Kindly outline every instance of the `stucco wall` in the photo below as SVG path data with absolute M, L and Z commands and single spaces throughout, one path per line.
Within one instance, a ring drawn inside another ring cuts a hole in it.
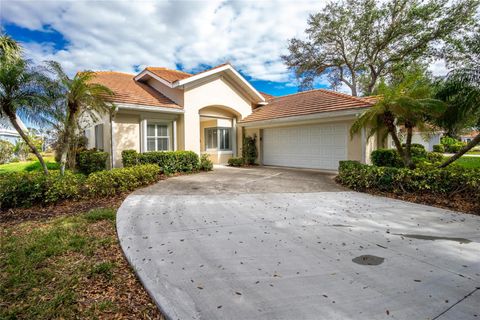
M 117 114 L 114 125 L 113 129 L 114 139 L 114 167 L 122 167 L 122 161 L 121 154 L 123 150 L 132 149 L 140 153 L 140 119 L 139 115 L 131 114 Z
M 185 142 L 184 149 L 200 153 L 200 140 L 198 134 L 200 131 L 200 117 L 199 113 L 202 108 L 215 106 L 219 106 L 234 114 L 239 118 L 245 117 L 251 113 L 251 105 L 249 101 L 224 78 L 218 78 L 210 82 L 204 83 L 198 86 L 185 89 L 184 102 L 184 111 Z
M 177 104 L 181 106 L 185 105 L 184 104 L 184 94 L 183 90 L 175 88 L 170 88 L 165 85 L 154 79 L 149 79 L 146 83 L 150 86 L 157 90 Z

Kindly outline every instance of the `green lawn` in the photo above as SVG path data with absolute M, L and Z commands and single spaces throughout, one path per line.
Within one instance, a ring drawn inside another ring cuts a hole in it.
M 38 160 L 33 161 L 29 161 L 15 162 L 0 165 L 0 174 L 5 173 L 11 172 L 30 171 L 37 171 L 41 170 L 41 166 Z M 45 162 L 46 161 L 48 169 L 52 170 L 59 169 L 59 165 L 55 161 L 53 157 L 44 157 Z
M 30 221 L 7 225 L 0 225 L 0 310 L 0 319 L 119 319 L 123 318 L 138 319 L 160 319 L 161 315 L 141 286 L 122 254 L 115 232 L 115 209 L 95 209 L 88 212 L 72 216 L 52 218 L 46 221 Z
M 466 168 L 480 168 L 480 157 L 476 157 L 464 156 L 454 162 L 454 164 L 457 164 Z

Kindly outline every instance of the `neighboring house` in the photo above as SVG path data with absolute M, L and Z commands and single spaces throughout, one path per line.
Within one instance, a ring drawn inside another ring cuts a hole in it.
M 433 132 L 429 133 L 414 131 L 412 135 L 412 144 L 420 144 L 424 146 L 426 150 L 430 152 L 433 151 L 433 146 L 441 143 L 441 138 L 443 134 L 443 132 Z M 395 148 L 395 146 L 392 139 L 390 135 L 388 137 L 388 146 L 391 148 Z M 402 142 L 405 142 L 405 137 L 400 137 L 402 138 Z
M 95 81 L 108 87 L 116 93 L 112 101 L 116 104 L 115 114 L 102 116 L 101 121 L 85 129 L 90 148 L 103 149 L 111 154 L 112 166 L 121 167 L 121 151 L 131 148 L 140 152 L 159 150 L 191 150 L 199 154 L 207 152 L 214 163 L 226 163 L 230 157 L 242 155 L 242 135 L 256 136 L 260 164 L 337 170 L 339 161 L 348 159 L 369 162 L 369 153 L 380 145 L 375 136 L 367 141 L 365 131 L 351 137 L 349 131 L 351 125 L 360 114 L 373 104 L 369 101 L 341 93 L 320 89 L 279 97 L 274 97 L 259 92 L 229 64 L 224 64 L 194 75 L 164 68 L 148 67 L 136 75 L 108 71 L 98 72 Z
M 17 131 L 16 131 L 7 119 L 6 118 L 4 119 L 0 119 L 0 140 L 5 140 L 15 145 L 17 142 L 21 140 L 21 138 Z M 27 130 L 26 126 L 24 124 L 21 119 L 17 117 L 17 120 L 21 128 L 25 131 Z
M 468 143 L 474 139 L 480 132 L 478 131 L 472 130 L 472 131 L 466 134 L 461 135 L 460 137 L 462 142 L 467 143 Z

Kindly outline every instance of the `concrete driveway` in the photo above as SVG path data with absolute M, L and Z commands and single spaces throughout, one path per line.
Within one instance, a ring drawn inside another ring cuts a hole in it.
M 314 171 L 267 168 L 240 169 L 230 168 L 217 168 L 212 172 L 172 178 L 136 192 L 128 197 L 117 213 L 117 228 L 121 246 L 140 279 L 167 318 L 180 319 L 480 319 L 480 217 L 354 192 L 347 192 L 332 181 L 334 176 Z

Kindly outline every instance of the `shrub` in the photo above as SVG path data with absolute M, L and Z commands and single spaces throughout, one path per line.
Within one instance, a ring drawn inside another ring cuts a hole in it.
M 27 207 L 36 203 L 41 204 L 46 204 L 55 202 L 65 199 L 79 199 L 82 195 L 83 184 L 85 177 L 80 174 L 75 174 L 67 171 L 63 177 L 57 172 L 52 172 L 47 176 L 39 172 L 14 172 L 5 174 L 0 177 L 0 209 L 15 207 Z
M 14 153 L 14 145 L 8 141 L 4 140 L 0 140 L 0 164 L 3 164 L 9 162 L 9 161 L 12 157 Z
M 460 143 L 456 144 L 445 146 L 446 152 L 453 153 L 457 153 L 464 145 Z
M 434 145 L 433 148 L 433 152 L 442 153 L 446 152 L 445 151 L 445 148 L 443 144 L 436 144 L 438 145 Z
M 137 165 L 138 161 L 138 154 L 136 150 L 130 150 L 123 150 L 122 153 L 122 162 L 124 167 L 128 167 L 132 166 Z
M 134 190 L 136 188 L 150 184 L 158 180 L 158 176 L 161 172 L 160 166 L 153 164 L 146 164 L 124 168 L 117 168 L 107 171 L 103 171 L 95 172 L 89 175 L 85 182 L 85 184 L 88 190 L 88 196 L 92 197 L 99 196 L 109 196 L 121 193 L 122 192 Z
M 244 162 L 244 159 L 241 157 L 233 157 L 229 159 L 228 160 L 228 165 L 231 166 L 238 167 L 243 166 Z
M 425 159 L 427 156 L 427 151 L 426 151 L 424 146 L 419 144 L 412 144 L 411 149 L 411 154 L 412 158 L 421 159 Z
M 205 153 L 201 155 L 200 160 L 200 168 L 198 169 L 205 171 L 211 171 L 213 168 L 213 162 L 209 159 L 209 155 L 206 153 Z
M 26 207 L 36 204 L 48 204 L 68 199 L 75 200 L 83 198 L 88 198 L 113 195 L 126 191 L 132 190 L 138 187 L 150 184 L 158 180 L 158 176 L 161 171 L 158 165 L 150 164 L 124 168 L 115 169 L 108 171 L 101 171 L 90 174 L 88 177 L 82 174 L 76 174 L 67 170 L 63 176 L 56 172 L 52 172 L 48 175 L 38 172 L 17 172 L 7 173 L 0 176 L 0 209 L 16 207 Z
M 441 144 L 445 146 L 446 147 L 452 145 L 458 144 L 460 141 L 454 138 L 446 136 L 445 136 L 441 138 Z
M 95 150 L 86 150 L 78 153 L 77 158 L 77 162 L 79 171 L 83 173 L 88 174 L 98 171 L 106 170 L 107 162 L 108 158 L 108 154 L 109 153 Z
M 427 155 L 427 160 L 431 163 L 438 163 L 442 161 L 443 161 L 443 155 L 442 153 L 434 152 L 429 152 Z
M 376 149 L 378 150 L 374 150 L 371 154 L 371 159 L 373 164 L 380 167 L 403 167 L 403 162 L 397 151 L 393 149 Z
M 441 197 L 450 197 L 458 195 L 469 201 L 480 201 L 480 195 L 478 191 L 480 187 L 480 169 L 469 169 L 457 166 L 451 166 L 446 168 L 426 167 L 414 169 L 370 166 L 351 161 L 341 161 L 339 169 L 339 174 L 336 179 L 344 185 L 355 190 L 363 191 L 368 190 L 377 190 L 401 194 L 409 193 L 416 194 L 430 194 Z
M 246 136 L 244 137 L 243 142 L 242 155 L 243 159 L 243 163 L 247 165 L 254 165 L 258 155 L 256 144 L 256 135 L 252 136 L 254 137 Z
M 192 151 L 156 151 L 154 152 L 148 152 L 142 153 L 137 155 L 139 164 L 157 164 L 162 170 L 166 174 L 170 174 L 178 172 L 193 172 L 198 170 L 200 163 L 198 155 Z

